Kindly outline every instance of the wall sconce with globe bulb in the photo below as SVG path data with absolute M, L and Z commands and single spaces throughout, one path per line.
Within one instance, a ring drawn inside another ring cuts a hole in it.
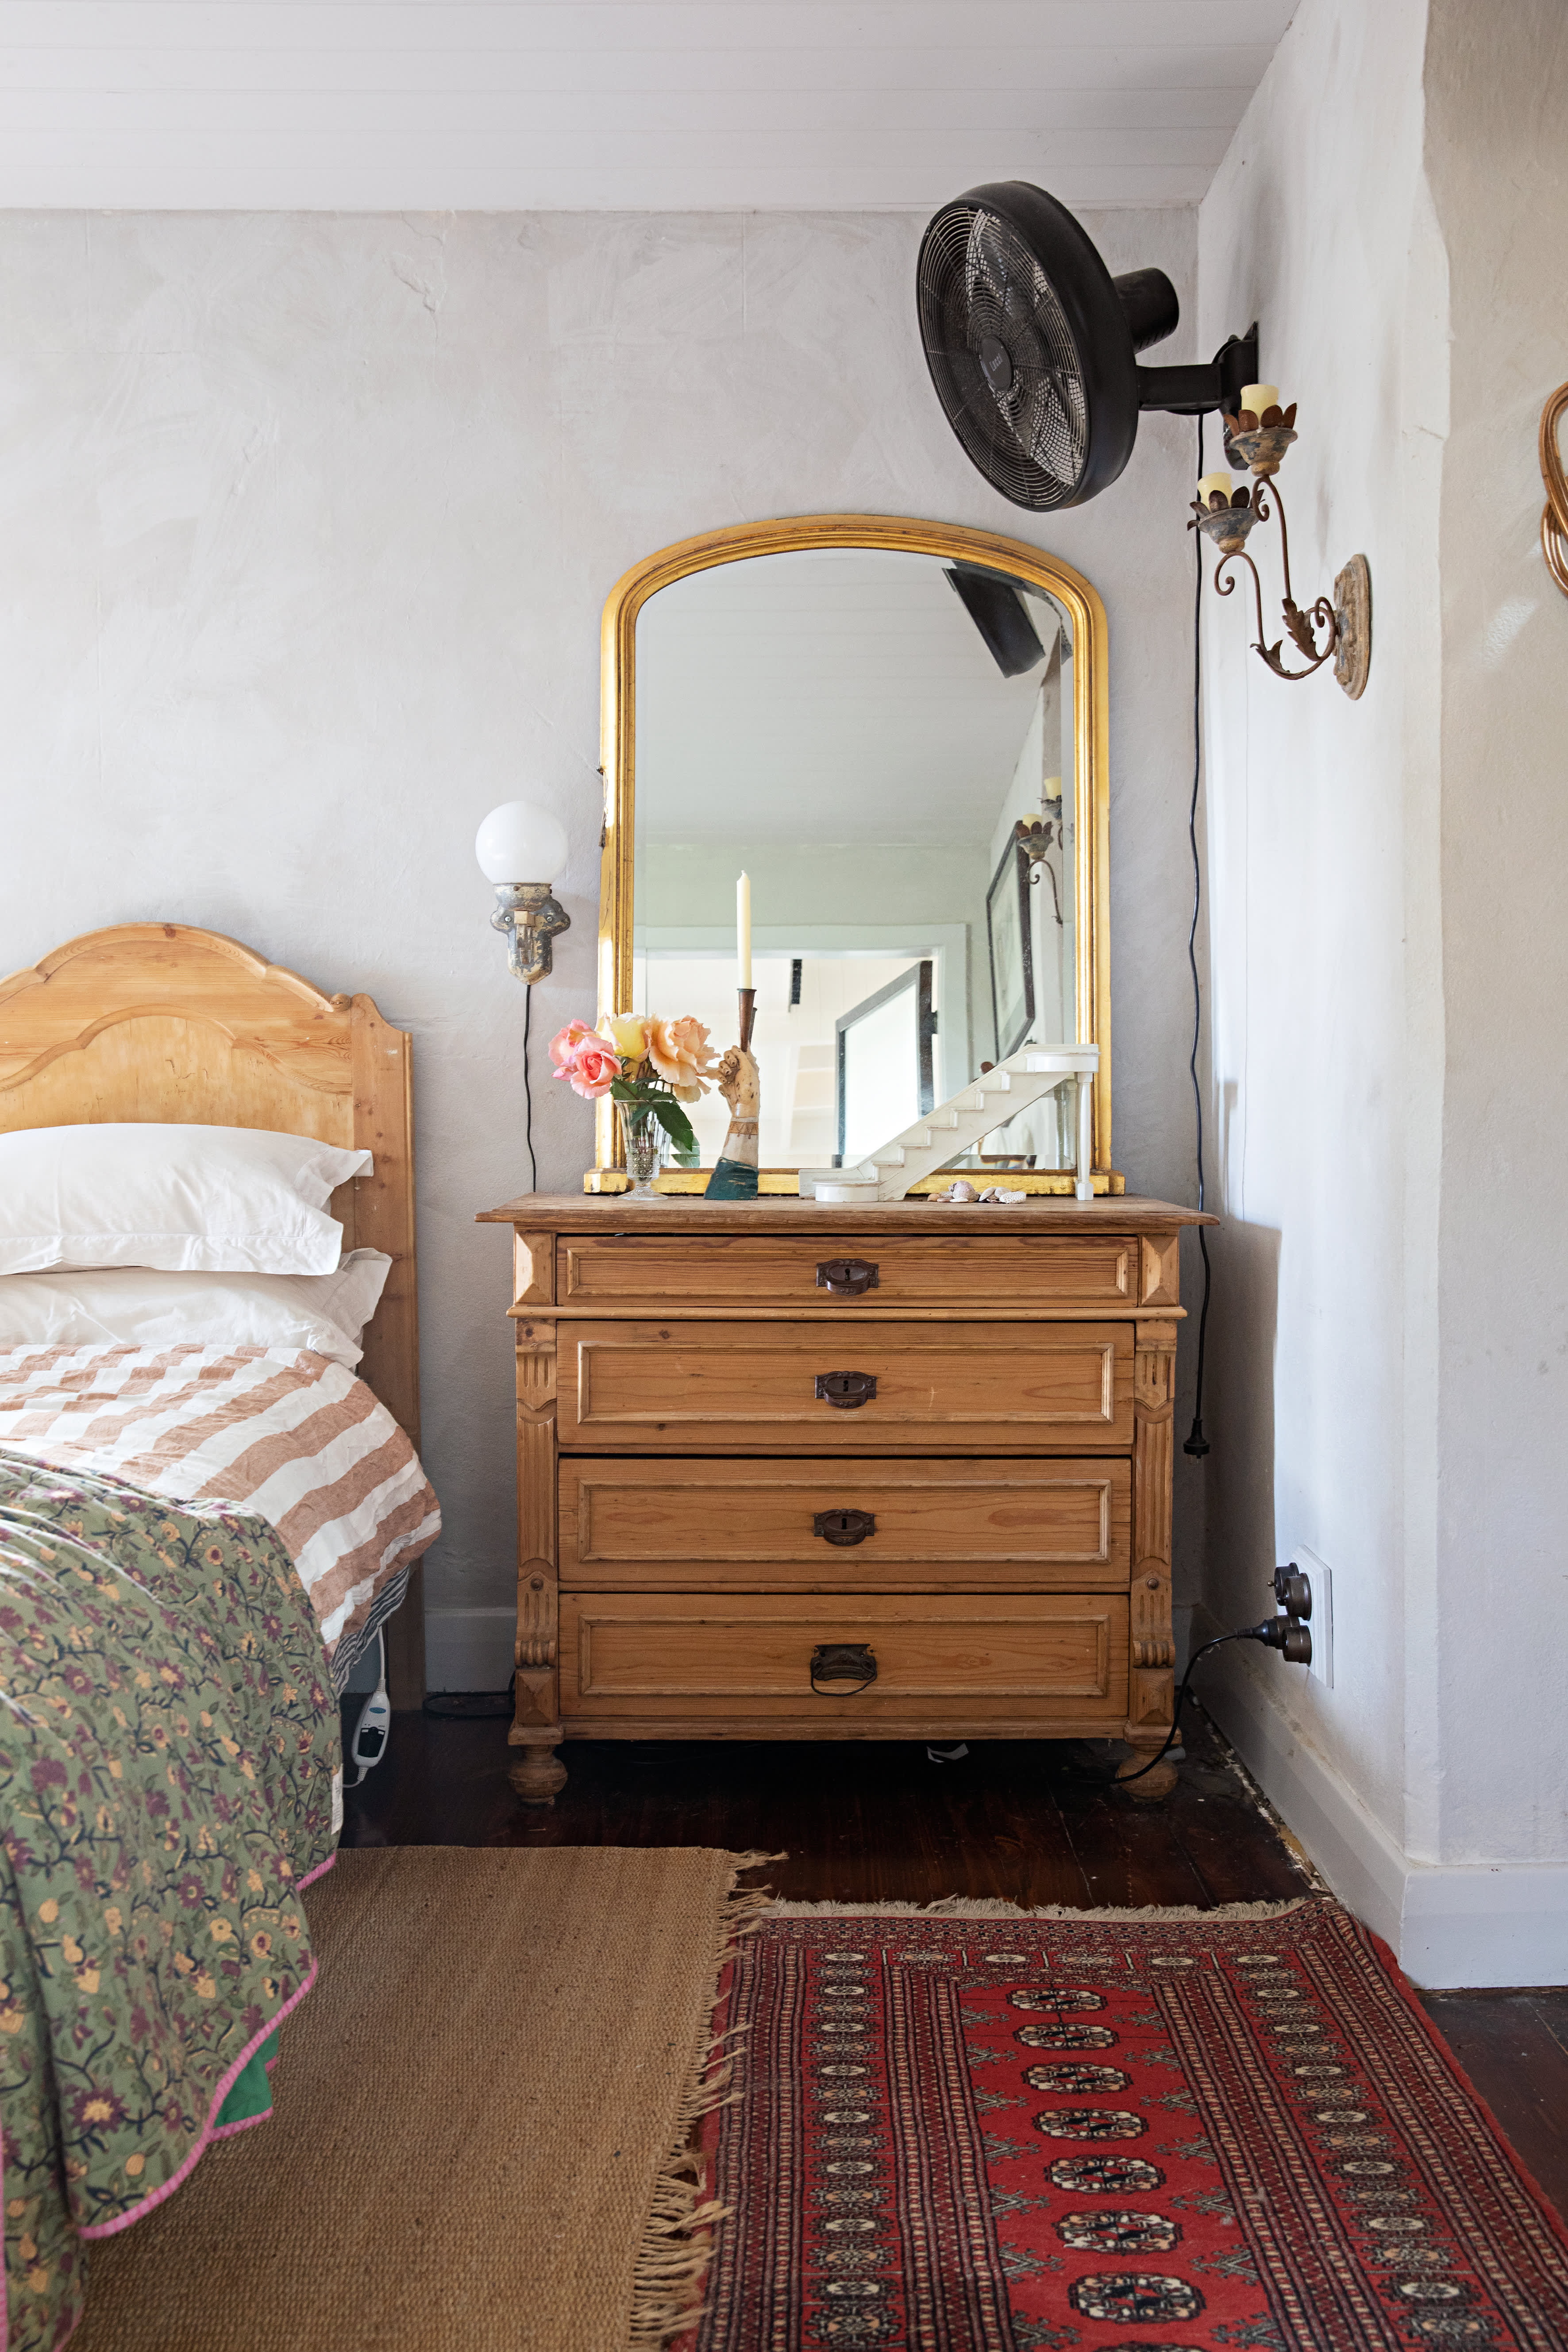
M 1297 404 L 1282 408 L 1274 384 L 1244 385 L 1236 415 L 1224 415 L 1226 459 L 1252 473 L 1254 483 L 1234 490 L 1229 472 L 1212 472 L 1200 479 L 1192 524 L 1220 551 L 1214 583 L 1218 595 L 1231 595 L 1237 583 L 1229 567 L 1238 559 L 1252 572 L 1258 634 L 1253 648 L 1273 674 L 1289 682 L 1300 682 L 1333 658 L 1337 680 L 1350 698 L 1358 698 L 1367 684 L 1371 646 L 1371 576 L 1365 557 L 1358 553 L 1336 576 L 1333 600 L 1321 594 L 1305 612 L 1297 604 L 1292 593 L 1287 520 L 1277 478 L 1288 450 L 1296 441 Z M 1256 525 L 1271 520 L 1279 512 L 1284 586 L 1282 607 L 1285 630 L 1308 666 L 1292 670 L 1280 659 L 1283 638 L 1266 644 L 1261 579 L 1246 541 Z
M 553 897 L 553 879 L 523 879 L 529 876 L 555 876 L 564 865 L 568 847 L 564 829 L 551 814 L 519 799 L 494 808 L 479 826 L 474 846 L 479 866 L 495 887 L 498 907 L 490 919 L 492 928 L 508 935 L 510 969 L 515 977 L 531 985 L 548 975 L 552 968 L 552 937 L 570 928 L 570 918 Z

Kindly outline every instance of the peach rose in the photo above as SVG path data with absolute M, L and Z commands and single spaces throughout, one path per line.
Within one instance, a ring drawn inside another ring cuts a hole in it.
M 708 1029 L 693 1017 L 688 1016 L 672 1021 L 652 1019 L 648 1024 L 647 1055 L 654 1069 L 683 1101 L 699 1100 L 711 1078 L 714 1066 Z

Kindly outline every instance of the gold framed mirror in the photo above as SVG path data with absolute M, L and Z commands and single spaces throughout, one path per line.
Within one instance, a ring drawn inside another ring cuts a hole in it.
M 763 1122 L 761 1191 L 797 1192 L 800 1170 L 852 1160 L 890 1103 L 908 1099 L 921 1115 L 1026 1041 L 1097 1045 L 1093 1110 L 1095 1191 L 1122 1190 L 1110 1161 L 1107 622 L 1090 583 L 1059 559 L 1017 540 L 916 518 L 829 513 L 732 526 L 663 548 L 627 571 L 605 602 L 602 638 L 603 836 L 598 1014 L 697 1013 L 721 1048 L 735 1039 L 734 885 L 742 868 L 752 878 Z M 1072 1192 L 1067 1090 L 990 1136 L 966 1161 L 1012 1190 Z M 620 1192 L 626 1182 L 615 1107 L 600 1101 L 592 1191 Z M 701 1192 L 716 1147 L 697 1111 L 701 1165 L 666 1168 L 659 1190 Z

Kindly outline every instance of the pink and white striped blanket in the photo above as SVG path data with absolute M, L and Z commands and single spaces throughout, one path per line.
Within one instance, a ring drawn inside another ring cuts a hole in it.
M 273 1527 L 291 1558 L 315 1611 L 340 1689 L 371 1632 L 400 1597 L 408 1570 L 440 1531 L 439 1507 L 409 1438 L 367 1387 L 347 1369 L 312 1352 L 182 1345 L 168 1349 L 30 1344 L 0 1349 L 0 1445 L 58 1466 L 88 1468 L 175 1502 L 207 1501 L 261 1517 Z

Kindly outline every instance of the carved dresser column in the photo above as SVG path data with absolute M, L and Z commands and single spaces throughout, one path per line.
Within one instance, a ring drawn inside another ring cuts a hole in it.
M 1173 1706 L 1174 1650 L 1172 1613 L 1172 1498 L 1173 1455 L 1173 1403 L 1177 1337 L 1175 1321 L 1140 1320 L 1135 1327 L 1132 1486 L 1133 1558 L 1130 1593 L 1130 1656 L 1128 1740 L 1137 1751 L 1121 1771 L 1139 1771 L 1166 1738 Z M 1175 1784 L 1176 1766 L 1168 1760 L 1143 1773 L 1132 1793 L 1152 1799 L 1166 1795 Z
M 533 1313 L 534 1306 L 554 1304 L 553 1235 L 517 1234 L 515 1286 L 518 1520 L 518 1600 L 514 1682 L 515 1711 L 508 1743 L 523 1750 L 509 1769 L 510 1784 L 524 1802 L 551 1804 L 568 1776 L 554 1750 L 562 1739 L 557 1650 L 559 1610 L 556 1490 L 557 1329 L 554 1319 Z

